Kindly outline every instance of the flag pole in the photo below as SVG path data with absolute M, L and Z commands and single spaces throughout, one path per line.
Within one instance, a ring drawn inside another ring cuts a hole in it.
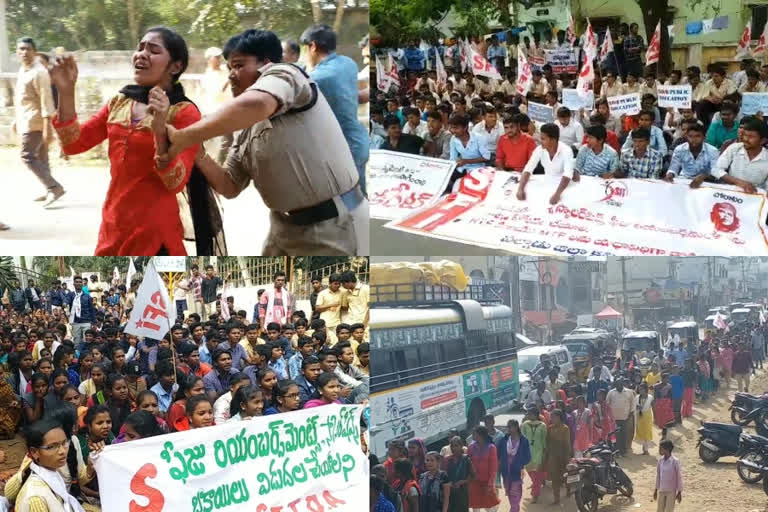
M 172 330 L 175 320 L 171 320 L 170 315 L 168 318 L 169 331 L 168 332 L 172 354 L 172 362 L 174 370 L 174 380 L 176 380 L 177 373 L 176 370 L 177 367 L 176 362 L 176 348 L 173 339 Z M 173 298 L 173 292 L 175 281 L 175 272 L 166 272 L 168 279 L 169 300 L 171 301 L 171 306 L 175 312 L 175 304 Z M 175 383 L 178 385 L 178 382 Z

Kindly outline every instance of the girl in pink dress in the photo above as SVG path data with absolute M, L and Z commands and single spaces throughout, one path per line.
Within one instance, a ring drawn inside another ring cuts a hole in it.
M 591 438 L 591 426 L 592 422 L 590 410 L 586 408 L 586 400 L 582 395 L 576 398 L 577 409 L 574 411 L 575 421 L 575 437 L 573 443 L 574 456 L 578 458 L 583 456 L 583 452 L 592 445 Z
M 616 429 L 616 424 L 610 408 L 606 402 L 607 395 L 607 391 L 603 389 L 598 391 L 598 402 L 602 413 L 601 426 L 602 433 L 601 434 L 600 440 L 605 440 L 608 435 Z
M 602 438 L 602 406 L 597 401 L 590 404 L 591 422 L 590 434 L 591 442 L 593 445 L 599 442 Z

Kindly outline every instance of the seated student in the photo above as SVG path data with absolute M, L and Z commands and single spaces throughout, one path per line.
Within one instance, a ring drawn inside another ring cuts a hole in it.
M 695 116 L 693 109 L 687 108 L 673 109 L 675 108 L 668 108 L 665 118 L 663 130 L 671 134 L 674 140 L 684 135 L 683 130 L 683 122 L 693 120 L 703 125 Z M 670 148 L 671 151 L 674 148 Z
M 162 416 L 165 417 L 168 410 L 172 404 L 175 393 L 178 391 L 178 385 L 175 381 L 176 374 L 175 369 L 170 361 L 162 361 L 157 364 L 156 373 L 158 381 L 151 389 L 158 397 L 158 404 Z
M 659 178 L 662 171 L 663 163 L 663 157 L 661 153 L 650 147 L 650 131 L 646 128 L 639 128 L 631 131 L 631 136 L 632 146 L 622 150 L 620 162 L 620 170 L 612 177 L 619 178 L 629 177 L 634 178 L 643 178 L 650 179 Z
M 658 108 L 656 105 L 656 98 L 655 94 L 643 94 L 641 101 L 641 110 L 645 110 L 653 112 L 654 116 L 653 125 L 659 128 L 659 129 L 663 129 L 663 124 L 664 118 L 662 117 Z
M 742 133 L 740 138 L 741 142 L 732 143 L 719 157 L 711 172 L 711 176 L 725 183 L 739 186 L 747 193 L 755 193 L 758 187 L 765 190 L 768 179 L 768 151 L 762 145 L 762 140 L 765 135 L 765 125 L 758 119 L 750 117 L 741 127 Z M 705 179 L 706 175 L 699 175 L 689 184 L 693 188 L 698 188 Z M 733 222 L 733 213 L 724 210 L 719 213 Z
M 264 397 L 263 392 L 260 387 L 253 385 L 247 385 L 238 389 L 234 396 L 230 405 L 230 417 L 229 422 L 235 422 L 252 419 L 263 415 L 264 407 Z
M 320 361 L 316 356 L 310 356 L 302 361 L 301 375 L 293 379 L 299 387 L 300 398 L 302 408 L 305 402 L 317 396 L 317 385 L 316 383 L 318 376 L 323 372 Z
M 182 377 L 179 389 L 176 395 L 176 400 L 169 409 L 167 416 L 167 423 L 170 431 L 173 432 L 180 430 L 188 430 L 188 420 L 186 416 L 186 401 L 192 396 L 204 394 L 205 390 L 202 378 L 192 375 Z
M 205 394 L 193 396 L 188 399 L 186 405 L 186 412 L 189 423 L 189 430 L 194 429 L 208 427 L 214 425 L 213 406 L 209 398 Z
M 688 142 L 687 139 L 687 131 L 690 126 L 694 124 L 703 125 L 699 120 L 695 119 L 688 120 L 683 120 L 681 124 L 680 137 L 675 138 L 669 148 L 670 152 L 673 153 L 676 148 L 680 145 Z
M 566 107 L 561 107 L 556 112 L 557 117 L 554 123 L 559 129 L 559 141 L 569 146 L 578 148 L 584 136 L 584 128 L 580 123 L 572 118 L 571 111 Z
M 638 129 L 644 129 L 648 131 L 650 148 L 661 154 L 662 157 L 667 154 L 667 146 L 661 129 L 653 124 L 654 123 L 655 115 L 653 111 L 643 110 L 638 114 L 637 123 L 638 121 Z M 626 150 L 631 149 L 633 145 L 633 140 L 632 133 L 636 130 L 631 130 L 625 142 L 622 147 L 622 153 Z
M 746 92 L 753 93 L 761 93 L 766 92 L 766 86 L 760 82 L 760 73 L 753 69 L 748 69 L 746 73 L 747 80 L 738 88 L 738 92 L 742 94 Z
M 78 460 L 87 461 L 92 449 L 100 449 L 114 441 L 115 437 L 112 431 L 112 423 L 109 408 L 105 405 L 95 405 L 88 408 L 84 421 L 84 427 L 76 434 L 77 440 L 75 444 Z M 81 499 L 86 503 L 97 506 L 100 504 L 98 479 L 94 477 L 86 483 L 80 482 Z
M 522 171 L 526 164 L 530 159 L 536 147 L 536 143 L 531 136 L 521 130 L 521 122 L 528 124 L 523 114 L 507 115 L 503 118 L 504 133 L 497 142 L 495 161 L 497 169 L 509 171 Z
M 571 147 L 559 141 L 559 129 L 557 125 L 548 122 L 541 127 L 541 146 L 537 147 L 524 168 L 516 196 L 518 200 L 525 201 L 525 188 L 536 166 L 541 163 L 546 174 L 550 175 L 561 176 L 560 184 L 550 199 L 550 204 L 557 204 L 563 191 L 565 190 L 573 176 L 573 151 Z
M 439 111 L 427 112 L 427 121 L 428 132 L 425 137 L 425 142 L 423 148 L 423 155 L 435 158 L 449 159 L 450 155 L 450 142 L 451 136 L 450 132 L 443 127 L 442 115 Z
M 358 346 L 357 351 L 358 362 L 355 366 L 364 374 L 370 376 L 370 346 L 368 342 L 363 342 Z
M 615 132 L 608 128 L 606 124 L 606 117 L 603 113 L 596 112 L 590 116 L 588 120 L 589 122 L 587 126 L 600 125 L 605 127 L 606 133 L 605 143 L 616 151 L 619 156 L 621 149 L 618 138 Z M 585 134 L 581 141 L 582 146 L 587 143 L 587 135 Z
M 427 132 L 427 123 L 421 120 L 421 114 L 418 108 L 407 108 L 404 112 L 406 118 L 406 122 L 402 129 L 402 133 L 405 135 L 414 135 L 423 139 Z
M 726 75 L 724 68 L 720 65 L 712 65 L 710 72 L 711 77 L 704 85 L 700 94 L 701 99 L 694 97 L 698 104 L 699 114 L 699 118 L 706 122 L 711 119 L 714 112 L 719 111 L 725 96 L 736 92 L 736 86 L 731 80 L 725 77 Z
M 499 138 L 504 131 L 503 125 L 498 118 L 497 112 L 495 108 L 490 106 L 485 106 L 481 121 L 474 125 L 472 129 L 472 136 L 478 139 L 480 144 L 485 152 L 491 155 L 491 159 L 493 159 Z
M 216 424 L 224 424 L 230 417 L 230 405 L 235 394 L 239 388 L 250 384 L 251 382 L 249 377 L 244 373 L 236 373 L 231 377 L 230 382 L 229 391 L 223 394 L 214 402 L 213 407 L 214 420 Z
M 618 170 L 619 160 L 617 152 L 606 143 L 606 131 L 605 127 L 599 124 L 594 124 L 586 129 L 586 144 L 579 149 L 574 166 L 574 181 L 579 181 L 579 175 L 607 177 Z
M 635 73 L 631 71 L 626 73 L 626 83 L 623 85 L 621 94 L 641 93 L 641 85 L 638 81 L 639 76 Z
M 451 191 L 455 182 L 466 174 L 470 170 L 482 167 L 487 163 L 491 156 L 484 146 L 480 144 L 480 139 L 472 135 L 469 130 L 469 117 L 464 114 L 455 114 L 450 118 L 449 125 L 449 129 L 453 136 L 450 143 L 450 159 L 456 162 L 456 167 L 450 179 L 445 192 L 447 193 Z
M 284 380 L 278 382 L 275 389 L 274 404 L 263 412 L 264 416 L 294 411 L 300 409 L 300 395 L 298 386 L 296 382 L 292 380 Z
M 305 409 L 332 404 L 340 404 L 344 403 L 339 400 L 341 387 L 338 376 L 332 373 L 322 373 L 317 380 L 317 386 L 319 394 L 319 397 L 307 401 L 301 408 Z
M 388 135 L 381 147 L 382 150 L 386 150 L 418 155 L 425 140 L 415 135 L 403 134 L 399 119 L 395 116 L 389 115 L 383 119 L 383 125 L 386 130 Z
M 304 336 L 299 339 L 298 346 L 298 350 L 288 361 L 288 371 L 290 379 L 296 379 L 301 373 L 301 366 L 304 359 L 313 355 L 314 353 L 314 348 L 312 343 L 312 339 L 306 336 Z
M 719 157 L 719 151 L 713 146 L 704 142 L 704 127 L 696 122 L 688 124 L 687 133 L 687 142 L 675 147 L 670 164 L 664 179 L 669 182 L 673 181 L 676 176 L 692 179 L 701 174 L 708 175 L 716 163 Z
M 600 98 L 604 99 L 608 97 L 618 96 L 623 94 L 623 85 L 619 79 L 617 79 L 615 71 L 607 70 L 603 74 L 605 80 L 600 89 Z
M 738 126 L 736 120 L 736 115 L 739 109 L 736 105 L 730 102 L 723 102 L 720 111 L 720 119 L 712 121 L 707 131 L 706 140 L 708 144 L 720 149 L 726 141 L 738 138 Z
M 559 109 L 563 107 L 561 103 L 558 102 L 558 98 L 559 94 L 557 90 L 552 88 L 551 89 L 551 85 L 545 96 L 544 104 L 553 108 L 553 112 L 557 115 Z

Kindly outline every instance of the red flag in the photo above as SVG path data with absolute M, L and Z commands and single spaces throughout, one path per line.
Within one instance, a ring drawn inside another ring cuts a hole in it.
M 741 37 L 738 43 L 736 51 L 736 57 L 744 56 L 745 57 L 749 56 L 750 51 L 751 33 L 751 25 L 752 21 L 751 17 L 747 22 Z
M 530 65 L 525 56 L 525 52 L 518 50 L 517 93 L 525 96 L 530 89 L 532 80 L 532 71 Z
M 646 54 L 646 65 L 650 65 L 659 61 L 660 57 L 660 49 L 661 27 L 660 20 L 657 24 L 656 28 L 648 47 Z
M 472 72 L 475 75 L 484 76 L 490 78 L 501 80 L 502 78 L 500 74 L 496 68 L 490 64 L 490 62 L 478 52 L 470 47 L 469 50 L 470 63 Z
M 595 59 L 598 54 L 597 39 L 593 29 L 588 18 L 586 23 L 588 23 L 586 31 L 584 35 L 584 49 L 585 53 L 589 56 L 590 61 Z
M 388 59 L 390 67 L 390 70 L 387 76 L 390 83 L 390 87 L 393 85 L 400 87 L 400 79 L 398 73 L 398 67 L 391 54 L 389 54 Z
M 585 52 L 581 68 L 578 79 L 576 88 L 580 96 L 588 96 L 592 82 L 594 81 L 594 74 L 593 61 Z
M 175 319 L 175 309 L 169 297 L 168 290 L 154 267 L 154 261 L 151 260 L 145 270 L 143 279 L 138 291 L 134 307 L 131 312 L 130 318 L 125 328 L 125 333 L 161 340 L 170 329 L 170 321 Z
M 752 52 L 752 56 L 759 56 L 765 53 L 766 47 L 766 41 L 768 37 L 768 23 L 766 23 L 763 31 L 759 37 L 758 41 L 757 46 Z
M 575 23 L 569 8 L 568 15 L 569 25 L 567 29 L 566 35 L 570 42 L 572 47 L 576 39 L 575 30 Z

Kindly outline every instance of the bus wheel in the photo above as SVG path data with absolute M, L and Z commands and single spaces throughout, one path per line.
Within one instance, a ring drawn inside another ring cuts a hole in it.
M 475 399 L 471 404 L 468 415 L 467 424 L 467 428 L 470 430 L 481 423 L 486 413 L 485 407 L 483 403 L 480 399 Z

